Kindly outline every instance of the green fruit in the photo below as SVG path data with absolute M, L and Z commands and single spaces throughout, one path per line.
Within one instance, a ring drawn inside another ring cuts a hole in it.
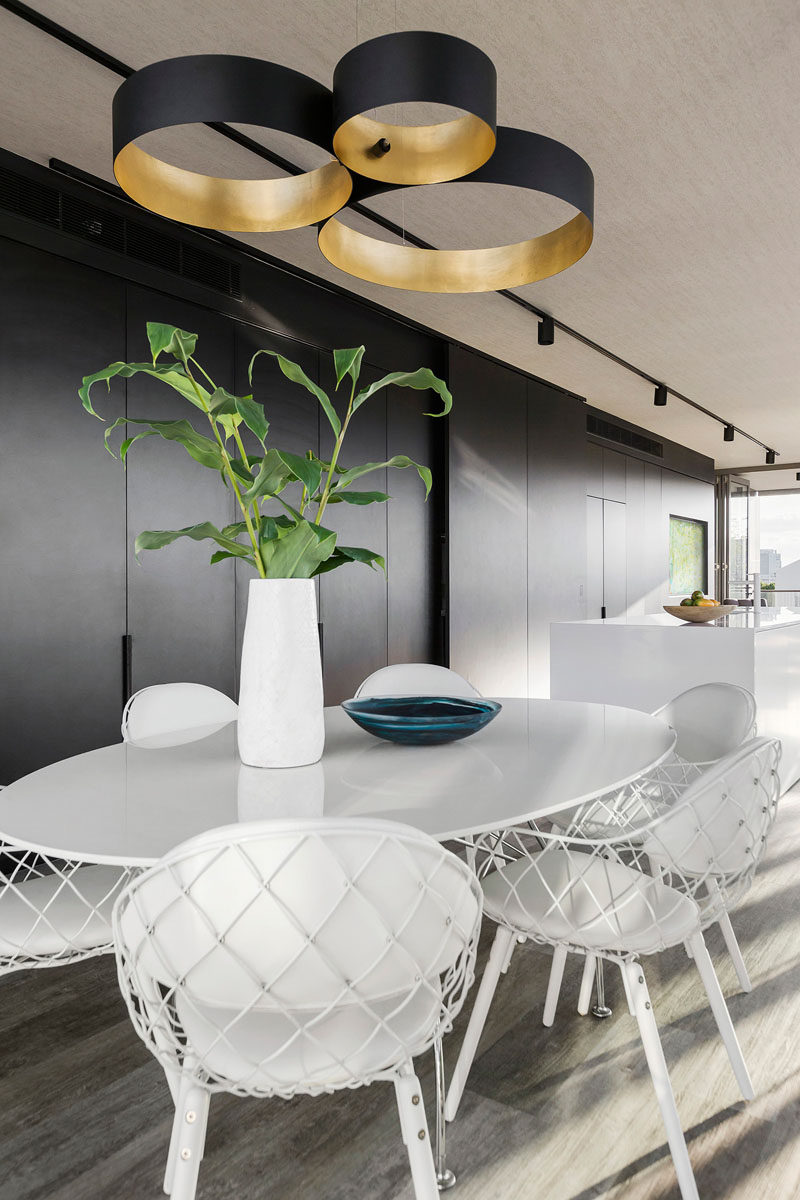
M 691 598 L 684 598 L 680 603 L 681 606 L 691 606 L 692 602 Z
M 704 594 L 702 590 L 694 590 L 691 596 L 692 601 L 696 601 L 704 598 Z

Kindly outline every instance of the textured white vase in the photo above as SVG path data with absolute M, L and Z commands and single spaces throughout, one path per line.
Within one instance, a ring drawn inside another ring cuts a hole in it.
M 241 762 L 254 767 L 298 767 L 319 761 L 324 747 L 323 691 L 314 580 L 304 579 L 259 579 L 250 581 L 247 613 L 242 652 L 238 722 L 238 742 Z

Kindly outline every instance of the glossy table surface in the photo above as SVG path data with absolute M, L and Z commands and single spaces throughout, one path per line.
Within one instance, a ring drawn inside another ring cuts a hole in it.
M 302 768 L 264 770 L 243 765 L 238 757 L 234 722 L 177 746 L 165 747 L 152 738 L 147 744 L 109 746 L 49 765 L 13 783 L 0 793 L 0 837 L 7 841 L 74 859 L 132 865 L 148 865 L 178 843 L 208 829 L 239 822 L 293 816 L 380 817 L 410 824 L 442 840 L 551 814 L 624 783 L 665 758 L 674 747 L 675 732 L 655 718 L 635 710 L 581 702 L 503 699 L 503 709 L 489 726 L 467 739 L 442 746 L 402 746 L 377 739 L 356 726 L 340 707 L 325 709 L 326 743 L 322 761 Z

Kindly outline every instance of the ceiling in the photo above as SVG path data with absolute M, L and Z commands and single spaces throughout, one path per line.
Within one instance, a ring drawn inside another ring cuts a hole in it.
M 466 37 L 490 54 L 498 69 L 498 122 L 538 131 L 573 146 L 593 167 L 596 183 L 595 242 L 581 262 L 559 276 L 517 290 L 530 302 L 778 450 L 778 464 L 800 461 L 800 241 L 797 112 L 800 107 L 800 11 L 795 0 L 725 0 L 725 4 L 604 0 L 506 0 L 502 7 L 478 0 L 293 0 L 292 5 L 272 0 L 103 0 L 38 0 L 37 10 L 135 68 L 168 56 L 209 51 L 253 55 L 282 62 L 329 85 L 336 60 L 356 42 L 397 29 L 434 29 Z M 721 468 L 763 462 L 763 451 L 741 437 L 725 444 L 720 426 L 671 397 L 666 408 L 653 408 L 653 387 L 558 330 L 553 347 L 538 347 L 535 317 L 497 294 L 441 295 L 406 293 L 359 282 L 331 267 L 319 254 L 313 228 L 242 239 L 441 332 L 586 397 L 592 404 L 713 457 Z M 0 8 L 0 145 L 37 162 L 56 157 L 112 181 L 110 104 L 120 77 Z M 556 202 L 510 189 L 444 184 L 381 197 L 369 204 L 440 248 L 511 242 L 544 230 L 558 214 Z M 149 139 L 146 147 L 196 171 L 244 177 L 279 173 L 261 160 L 205 127 L 185 127 Z M 250 128 L 255 139 L 306 167 L 319 164 L 319 151 L 271 130 Z M 375 235 L 381 231 L 354 218 L 352 223 Z M 766 487 L 769 473 L 758 473 L 758 487 Z

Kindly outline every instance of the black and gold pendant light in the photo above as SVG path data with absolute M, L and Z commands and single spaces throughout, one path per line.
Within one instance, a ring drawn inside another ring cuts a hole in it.
M 485 52 L 460 38 L 427 30 L 388 34 L 361 44 L 345 54 L 335 68 L 332 92 L 321 84 L 279 64 L 241 56 L 196 55 L 156 62 L 131 75 L 119 88 L 113 102 L 114 174 L 125 192 L 144 207 L 176 221 L 225 231 L 268 232 L 317 224 L 320 250 L 333 265 L 361 279 L 397 288 L 430 292 L 483 292 L 516 287 L 552 276 L 577 262 L 592 245 L 594 181 L 588 163 L 569 147 L 536 133 L 496 125 L 496 70 Z M 516 186 L 549 194 L 568 203 L 577 211 L 569 221 L 549 232 L 517 243 L 472 250 L 438 250 L 388 243 L 353 230 L 335 217 L 351 197 L 365 199 L 396 188 L 452 181 Z M 260 125 L 297 136 L 331 153 L 331 161 L 316 170 L 286 178 L 251 180 L 202 175 L 167 163 L 136 145 L 137 139 L 167 127 L 198 123 Z M 371 110 L 406 102 L 441 104 L 461 111 L 456 118 L 422 126 L 391 124 L 366 115 Z
M 418 185 L 452 180 L 480 168 L 495 150 L 497 76 L 494 64 L 484 52 L 466 40 L 437 32 L 409 31 L 389 34 L 361 43 L 344 55 L 335 68 L 333 78 L 334 112 L 333 150 L 343 164 L 364 177 L 402 185 Z M 421 101 L 446 105 L 463 111 L 464 115 L 432 125 L 410 126 L 386 123 L 364 115 L 370 110 L 397 103 Z
M 259 232 L 291 229 L 314 224 L 337 212 L 348 200 L 352 185 L 349 171 L 334 159 L 317 169 L 294 177 L 260 180 L 217 178 L 181 169 L 149 154 L 133 143 L 135 139 L 166 127 L 205 122 L 229 122 L 264 126 L 297 136 L 330 152 L 332 95 L 329 89 L 302 74 L 275 63 L 247 57 L 211 54 L 187 56 L 154 63 L 131 75 L 119 88 L 113 100 L 114 173 L 122 189 L 145 208 L 182 223 L 228 231 Z
M 355 276 L 371 282 L 402 289 L 429 292 L 481 292 L 516 287 L 552 276 L 574 264 L 586 253 L 592 243 L 594 184 L 592 172 L 583 158 L 567 146 L 538 134 L 509 127 L 498 127 L 496 149 L 490 160 L 477 170 L 459 179 L 459 183 L 503 184 L 535 190 L 557 197 L 578 210 L 576 215 L 555 230 L 518 243 L 478 249 L 435 250 L 391 243 L 355 231 L 334 216 L 319 231 L 318 242 L 323 255 L 334 265 Z M 362 179 L 356 180 L 355 193 L 358 199 L 393 190 L 393 185 Z

